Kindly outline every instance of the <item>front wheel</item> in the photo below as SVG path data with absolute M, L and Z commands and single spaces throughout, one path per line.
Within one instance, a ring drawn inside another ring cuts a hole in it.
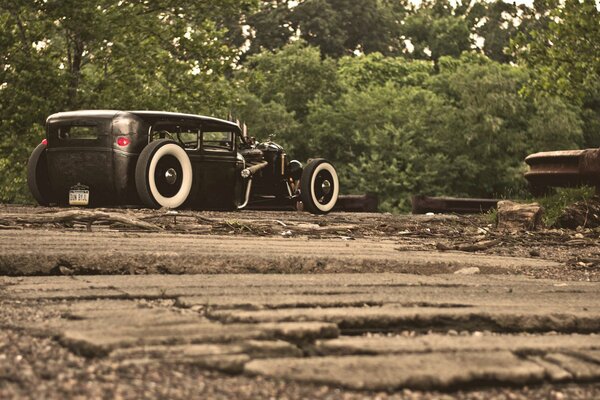
M 39 205 L 48 206 L 51 202 L 52 190 L 50 184 L 49 178 L 45 143 L 40 143 L 33 151 L 27 163 L 27 179 L 28 187 L 32 195 Z
M 190 160 L 184 149 L 178 144 L 172 140 L 160 139 L 152 142 L 141 152 L 136 165 L 135 180 L 137 192 L 143 204 L 148 207 L 153 208 L 165 207 L 170 208 L 176 208 L 182 205 L 187 199 L 192 187 L 192 168 Z
M 332 210 L 337 201 L 339 193 L 339 181 L 337 173 L 333 165 L 324 159 L 314 159 L 307 164 L 302 173 L 300 181 L 300 193 L 304 209 L 315 214 L 325 214 Z

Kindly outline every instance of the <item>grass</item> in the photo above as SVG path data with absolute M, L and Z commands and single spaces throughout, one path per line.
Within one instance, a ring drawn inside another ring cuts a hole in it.
M 525 203 L 538 202 L 544 209 L 543 218 L 544 226 L 550 227 L 554 225 L 563 212 L 565 208 L 579 201 L 586 201 L 593 197 L 595 193 L 595 188 L 591 187 L 581 187 L 579 188 L 555 188 L 550 193 L 545 196 L 536 198 L 516 199 L 512 201 L 520 203 Z M 490 224 L 496 224 L 497 220 L 497 209 L 494 208 L 485 213 L 485 220 Z
M 595 189 L 591 187 L 583 187 L 579 188 L 557 188 L 551 193 L 543 197 L 535 199 L 544 209 L 544 214 L 543 218 L 545 226 L 553 226 L 561 215 L 564 209 L 568 206 L 579 201 L 586 201 L 594 196 Z

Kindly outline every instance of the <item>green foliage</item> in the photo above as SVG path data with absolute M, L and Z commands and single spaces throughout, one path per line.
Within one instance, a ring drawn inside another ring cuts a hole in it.
M 401 51 L 404 47 L 399 34 L 399 22 L 406 10 L 406 1 L 392 2 L 376 0 L 303 0 L 299 1 L 278 0 L 274 1 L 263 1 L 259 12 L 249 17 L 247 21 L 254 33 L 249 52 L 255 54 L 265 50 L 274 50 L 282 48 L 295 39 L 302 39 L 312 46 L 319 47 L 323 55 L 336 58 L 352 54 L 356 51 L 367 53 L 376 52 L 391 54 Z
M 445 0 L 428 0 L 417 7 L 408 2 L 336 0 L 237 0 L 215 1 L 169 0 L 117 2 L 102 0 L 93 3 L 70 0 L 13 0 L 0 5 L 0 201 L 28 201 L 24 175 L 28 155 L 43 136 L 44 119 L 51 113 L 80 108 L 155 109 L 225 116 L 229 111 L 248 124 L 250 134 L 262 139 L 272 136 L 295 158 L 326 157 L 339 169 L 344 193 L 377 192 L 384 211 L 406 211 L 412 194 L 497 197 L 524 192 L 523 159 L 530 152 L 600 146 L 599 14 L 591 0 L 574 1 L 539 0 L 531 8 L 497 1 L 456 3 Z
M 373 85 L 364 90 L 350 90 L 332 105 L 316 107 L 310 118 L 311 131 L 316 133 L 315 141 L 317 149 L 326 157 L 335 161 L 340 173 L 341 183 L 348 191 L 380 193 L 382 210 L 405 210 L 409 205 L 409 194 L 425 192 L 441 185 L 437 169 L 443 166 L 443 159 L 430 157 L 437 145 L 435 138 L 443 128 L 447 118 L 451 118 L 452 113 L 434 93 L 418 87 L 401 88 L 389 83 L 382 86 Z M 360 119 L 351 119 L 350 115 L 361 115 Z
M 579 201 L 586 201 L 594 197 L 595 189 L 591 187 L 583 187 L 581 188 L 558 188 L 549 194 L 536 200 L 544 209 L 544 213 L 543 218 L 545 226 L 553 226 L 562 214 L 565 208 Z
M 554 94 L 568 98 L 579 103 L 583 102 L 586 96 L 591 95 L 596 96 L 600 83 L 600 23 L 600 13 L 594 0 L 566 0 L 563 4 L 554 8 L 549 15 L 551 21 L 545 26 L 540 27 L 530 33 L 532 40 L 528 41 L 522 34 L 515 43 L 515 47 L 520 45 L 521 49 L 520 57 L 533 68 L 532 81 L 533 89 Z
M 411 43 L 414 48 L 410 54 L 412 58 L 437 60 L 443 56 L 459 56 L 462 52 L 470 49 L 472 44 L 470 36 L 470 28 L 464 15 L 458 15 L 449 3 L 443 1 L 423 2 L 417 10 L 406 18 L 401 32 Z
M 350 87 L 360 90 L 367 87 L 372 84 L 383 85 L 388 82 L 392 82 L 399 85 L 420 86 L 433 72 L 433 63 L 426 61 L 409 60 L 399 57 L 386 57 L 380 53 L 373 53 L 360 57 L 347 57 L 341 58 L 338 62 L 338 73 L 341 86 Z
M 344 188 L 349 191 L 361 192 L 370 191 L 380 193 L 382 209 L 396 211 L 407 210 L 409 195 L 414 194 L 496 197 L 506 193 L 521 193 L 525 186 L 523 178 L 524 157 L 541 143 L 552 148 L 575 145 L 581 141 L 581 122 L 566 104 L 555 98 L 540 98 L 537 102 L 520 96 L 518 92 L 529 76 L 525 69 L 496 63 L 483 56 L 466 53 L 459 58 L 441 57 L 437 74 L 429 64 L 420 61 L 410 62 L 400 58 L 390 58 L 375 54 L 362 57 L 340 59 L 338 71 L 343 94 L 333 101 L 319 101 L 312 103 L 304 129 L 311 134 L 313 154 L 326 157 L 336 162 Z
M 328 59 L 323 60 L 317 48 L 307 46 L 304 42 L 299 41 L 285 47 L 277 53 L 263 52 L 248 59 L 248 68 L 238 76 L 248 85 L 248 90 L 256 95 L 264 102 L 276 101 L 284 105 L 287 111 L 294 113 L 301 120 L 305 118 L 308 112 L 308 104 L 318 95 L 327 96 L 336 91 L 336 67 L 334 62 Z
M 297 157 L 303 159 L 310 157 L 312 148 L 310 137 L 301 128 L 308 116 L 310 104 L 318 99 L 330 99 L 337 95 L 338 89 L 336 65 L 332 60 L 322 58 L 318 49 L 308 46 L 303 42 L 299 41 L 285 47 L 277 53 L 266 51 L 250 58 L 245 69 L 238 72 L 237 77 L 243 83 L 243 88 L 246 92 L 233 107 L 236 117 L 248 122 L 250 135 L 265 139 L 269 136 L 286 145 L 286 149 Z
M 519 59 L 532 69 L 530 83 L 524 88 L 525 93 L 535 96 L 551 96 L 560 98 L 574 104 L 582 122 L 584 145 L 588 147 L 600 147 L 600 11 L 595 0 L 567 0 L 559 5 L 553 0 L 539 1 L 545 11 L 539 19 L 545 22 L 533 25 L 528 33 L 521 33 L 512 43 L 513 50 L 519 55 Z

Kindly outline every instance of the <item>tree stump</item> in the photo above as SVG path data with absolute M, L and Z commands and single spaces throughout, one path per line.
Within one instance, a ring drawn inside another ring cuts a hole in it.
M 543 216 L 543 208 L 537 203 L 521 204 L 506 200 L 498 201 L 497 212 L 497 229 L 514 230 L 536 230 L 543 227 L 542 214 Z

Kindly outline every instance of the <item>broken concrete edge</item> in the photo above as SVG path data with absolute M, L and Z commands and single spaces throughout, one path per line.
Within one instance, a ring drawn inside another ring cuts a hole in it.
M 166 345 L 158 345 L 137 347 L 122 349 L 117 349 L 111 352 L 109 356 L 111 360 L 117 361 L 121 364 L 130 362 L 141 363 L 160 363 L 189 364 L 203 369 L 214 370 L 230 374 L 241 374 L 246 363 L 253 359 L 287 357 L 303 357 L 303 351 L 293 344 L 278 340 L 247 340 L 228 344 L 194 344 L 170 346 Z
M 61 344 L 76 354 L 89 358 L 106 357 L 116 350 L 147 346 L 174 345 L 220 344 L 229 343 L 236 344 L 242 340 L 240 336 L 231 338 L 215 337 L 211 338 L 163 337 L 154 338 L 150 341 L 141 337 L 122 338 L 118 341 L 110 342 L 95 341 L 89 338 L 89 331 L 73 330 L 56 328 L 44 332 L 50 334 Z M 257 352 L 250 347 L 249 340 L 266 341 L 281 340 L 294 345 L 303 345 L 309 343 L 313 343 L 318 339 L 335 338 L 339 337 L 340 331 L 336 324 L 322 322 L 285 322 L 281 323 L 244 324 L 253 331 L 247 338 L 244 353 L 253 353 Z M 243 325 L 231 326 L 231 329 L 243 329 Z M 106 335 L 111 335 L 107 330 Z
M 312 354 L 323 356 L 376 355 L 402 354 L 437 353 L 449 353 L 461 351 L 498 351 L 505 350 L 510 351 L 522 357 L 527 357 L 533 355 L 542 355 L 548 352 L 568 352 L 574 350 L 580 352 L 590 350 L 600 350 L 600 335 L 584 335 L 580 334 L 535 336 L 525 335 L 502 335 L 478 332 L 468 336 L 460 335 L 455 330 L 453 334 L 443 333 L 431 333 L 424 335 L 408 335 L 390 336 L 380 335 L 358 336 L 342 336 L 338 338 L 316 341 L 311 349 Z M 594 358 L 589 362 L 597 362 Z
M 370 356 L 366 355 L 344 356 L 331 356 L 304 358 L 287 358 L 252 360 L 245 364 L 244 373 L 251 376 L 263 376 L 280 379 L 341 387 L 355 390 L 384 391 L 392 392 L 401 389 L 432 390 L 452 391 L 452 390 L 495 385 L 512 386 L 520 386 L 548 381 L 555 383 L 574 382 L 578 383 L 595 382 L 600 378 L 600 364 L 591 362 L 584 354 L 573 352 L 551 352 L 534 355 L 521 355 L 507 351 L 493 351 L 433 353 Z
M 544 368 L 530 360 L 522 360 L 509 351 L 444 354 L 425 354 L 400 356 L 364 356 L 288 358 L 252 360 L 245 364 L 244 373 L 251 376 L 264 376 L 281 379 L 348 388 L 354 390 L 394 392 L 400 389 L 437 390 L 449 391 L 469 387 L 476 387 L 496 385 L 520 385 L 542 383 L 546 375 Z M 475 362 L 467 365 L 461 363 L 463 358 L 475 358 Z M 478 361 L 487 359 L 488 365 L 475 365 Z M 495 365 L 496 359 L 502 357 L 500 365 Z M 455 356 L 462 360 L 454 361 Z
M 183 364 L 192 365 L 201 369 L 218 371 L 226 374 L 237 375 L 243 373 L 244 365 L 252 359 L 247 354 L 227 354 L 225 355 L 210 355 L 199 358 L 197 357 L 187 357 L 183 356 L 175 357 L 166 357 L 161 359 L 155 358 L 148 358 L 144 357 L 119 360 L 119 367 L 125 367 L 135 364 L 135 366 L 153 364 Z
M 427 309 L 427 314 L 421 313 L 417 310 L 410 314 L 395 315 L 384 308 L 377 310 L 369 309 L 367 313 L 361 313 L 361 309 L 338 310 L 338 314 L 330 311 L 337 311 L 329 308 L 323 314 L 319 309 L 312 313 L 310 309 L 304 314 L 290 314 L 280 313 L 286 309 L 246 312 L 218 310 L 207 314 L 208 318 L 225 324 L 244 323 L 288 323 L 292 321 L 321 322 L 334 324 L 342 335 L 357 335 L 369 332 L 374 333 L 385 333 L 412 330 L 419 332 L 442 332 L 451 329 L 466 331 L 487 331 L 499 333 L 513 333 L 517 332 L 540 333 L 553 331 L 560 333 L 594 333 L 600 331 L 600 319 L 593 315 L 588 316 L 575 313 L 548 313 L 539 315 L 535 313 L 524 313 L 512 314 L 506 312 L 482 309 L 479 310 L 475 307 L 471 309 L 461 309 L 450 312 L 446 309 Z M 351 316 L 353 310 L 358 310 L 359 315 Z
M 209 300 L 200 296 L 187 296 L 180 296 L 176 297 L 174 305 L 177 307 L 187 309 L 198 306 L 202 307 L 209 312 L 213 310 L 240 310 L 253 311 L 277 309 L 286 309 L 316 307 L 324 308 L 369 306 L 369 307 L 385 305 L 383 301 L 348 300 L 344 301 L 318 300 L 291 300 L 274 304 L 265 298 L 264 301 L 252 300 L 241 300 L 225 304 L 219 304 L 217 301 L 211 304 Z M 299 297 L 302 295 L 292 295 L 290 297 Z
M 131 358 L 137 359 L 142 358 L 162 358 L 185 357 L 189 358 L 213 356 L 236 355 L 245 354 L 252 358 L 303 357 L 303 351 L 297 346 L 291 343 L 281 340 L 255 340 L 251 339 L 227 343 L 206 343 L 175 345 L 146 345 L 138 347 L 124 348 L 116 349 L 110 353 L 109 357 L 114 360 L 121 360 Z

